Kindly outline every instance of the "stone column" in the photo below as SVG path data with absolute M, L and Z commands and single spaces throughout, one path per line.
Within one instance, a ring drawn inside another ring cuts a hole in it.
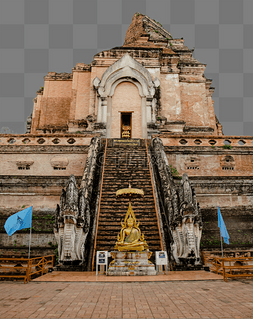
M 107 98 L 102 98 L 101 104 L 102 112 L 102 123 L 106 123 L 107 121 Z
M 98 103 L 97 118 L 97 123 L 101 123 L 102 121 L 102 108 L 101 101 L 101 97 L 99 97 L 98 99 Z
M 106 134 L 107 138 L 110 138 L 111 136 L 111 131 L 112 115 L 112 97 L 110 96 L 108 96 L 107 101 L 107 115 L 106 130 Z
M 152 100 L 148 99 L 146 101 L 146 115 L 147 123 L 153 122 L 152 121 L 152 109 L 151 111 L 152 105 Z
M 142 97 L 142 104 L 141 106 L 142 110 L 141 114 L 143 115 L 141 117 L 142 121 L 142 138 L 147 138 L 147 108 L 148 108 L 146 104 L 146 98 L 144 97 Z
M 156 121 L 156 100 L 154 97 L 152 100 L 151 115 L 151 120 L 154 124 Z

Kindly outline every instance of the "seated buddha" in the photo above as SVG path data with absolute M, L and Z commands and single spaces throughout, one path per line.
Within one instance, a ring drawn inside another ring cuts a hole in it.
M 145 240 L 144 239 L 144 235 L 142 235 L 140 230 L 136 224 L 136 222 L 135 218 L 131 218 L 131 214 L 126 221 L 125 219 L 125 223 L 122 223 L 122 227 L 121 231 L 118 235 L 118 240 L 115 246 L 115 249 L 121 251 L 140 251 L 147 250 L 148 246 Z

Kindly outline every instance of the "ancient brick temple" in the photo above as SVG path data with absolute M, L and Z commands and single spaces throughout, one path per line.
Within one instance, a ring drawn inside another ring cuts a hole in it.
M 82 189 L 87 189 L 86 203 L 89 207 L 89 219 L 86 223 L 87 250 L 86 257 L 90 269 L 96 249 L 112 250 L 120 227 L 120 221 L 127 208 L 127 203 L 119 203 L 114 197 L 116 190 L 132 183 L 132 187 L 142 188 L 146 194 L 146 199 L 136 201 L 133 206 L 148 243 L 153 250 L 165 249 L 170 252 L 171 237 L 168 233 L 169 208 L 166 203 L 175 195 L 179 212 L 182 208 L 180 202 L 185 203 L 189 200 L 195 203 L 194 209 L 202 216 L 198 226 L 202 228 L 201 249 L 219 249 L 219 231 L 217 225 L 217 204 L 221 209 L 230 237 L 229 249 L 248 249 L 252 247 L 253 237 L 253 136 L 224 136 L 221 125 L 214 113 L 212 94 L 215 90 L 211 86 L 212 80 L 205 77 L 204 73 L 206 65 L 192 57 L 193 50 L 185 46 L 183 39 L 176 39 L 157 22 L 142 14 L 136 13 L 127 32 L 123 46 L 113 48 L 96 54 L 91 64 L 78 63 L 70 74 L 50 72 L 44 77 L 45 84 L 36 94 L 32 116 L 28 119 L 27 133 L 23 135 L 0 135 L 0 174 L 1 250 L 3 254 L 25 253 L 28 245 L 28 231 L 20 231 L 11 237 L 4 233 L 3 225 L 8 215 L 32 205 L 34 209 L 32 250 L 35 255 L 50 253 L 56 243 L 53 228 L 56 205 L 60 203 L 61 190 L 68 184 L 80 195 Z M 90 155 L 96 149 L 97 169 L 91 172 L 92 188 L 88 184 L 89 167 L 93 154 L 87 157 L 92 137 L 98 147 L 90 150 Z M 170 173 L 159 170 L 157 163 L 161 159 L 170 166 Z M 75 181 L 68 182 L 71 173 L 75 176 Z M 67 210 L 63 206 L 58 209 L 58 214 Z M 79 206 L 79 217 L 85 215 Z M 186 176 L 181 178 L 185 172 L 189 176 L 190 185 Z M 174 192 L 166 192 L 168 185 Z M 164 184 L 165 176 L 171 181 Z

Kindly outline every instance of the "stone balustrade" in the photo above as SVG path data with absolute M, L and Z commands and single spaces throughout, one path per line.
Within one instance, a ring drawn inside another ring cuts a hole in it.
M 61 135 L 53 134 L 43 134 L 39 135 L 27 134 L 0 134 L 0 145 L 56 145 L 62 146 L 63 145 L 90 145 L 91 138 L 95 136 L 94 134 L 65 134 Z M 206 136 L 200 137 L 185 135 L 180 134 L 180 135 L 164 137 L 157 135 L 153 136 L 155 137 L 157 136 L 161 138 L 164 146 L 191 146 L 218 147 L 222 147 L 225 145 L 229 145 L 232 147 L 253 147 L 253 136 Z
M 94 137 L 94 134 L 66 134 L 62 135 L 52 134 L 40 134 L 42 135 L 25 134 L 21 135 L 17 134 L 0 134 L 0 146 L 5 145 L 30 145 L 28 146 L 41 145 L 46 146 L 53 145 L 57 146 L 57 145 L 61 146 L 65 145 L 89 145 L 92 137 Z
M 218 147 L 222 147 L 226 145 L 233 147 L 253 147 L 253 140 L 252 136 L 207 136 L 199 137 L 187 135 L 183 135 L 179 134 L 181 135 L 164 137 L 157 135 L 156 136 L 160 137 L 163 142 L 164 147 L 165 146 L 188 146 L 193 147 L 191 146 Z

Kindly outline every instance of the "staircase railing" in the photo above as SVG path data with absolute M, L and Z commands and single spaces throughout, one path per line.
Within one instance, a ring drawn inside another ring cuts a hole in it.
M 163 224 L 161 215 L 159 207 L 157 204 L 157 191 L 156 187 L 154 183 L 154 173 L 153 171 L 152 164 L 150 161 L 149 148 L 148 150 L 147 139 L 145 143 L 148 161 L 150 175 L 152 187 L 154 201 L 158 227 L 160 240 L 161 250 L 163 251 L 167 251 L 166 246 L 165 238 L 164 237 Z
M 105 144 L 104 157 L 103 162 L 102 177 L 101 175 L 100 189 L 99 200 L 97 213 L 95 217 L 95 219 L 93 225 L 93 232 L 95 232 L 94 243 L 93 251 L 92 260 L 91 270 L 93 271 L 94 267 L 95 255 L 96 251 L 97 235 L 98 226 L 100 209 L 102 194 L 103 181 L 105 164 L 107 148 L 107 140 L 106 138 Z

